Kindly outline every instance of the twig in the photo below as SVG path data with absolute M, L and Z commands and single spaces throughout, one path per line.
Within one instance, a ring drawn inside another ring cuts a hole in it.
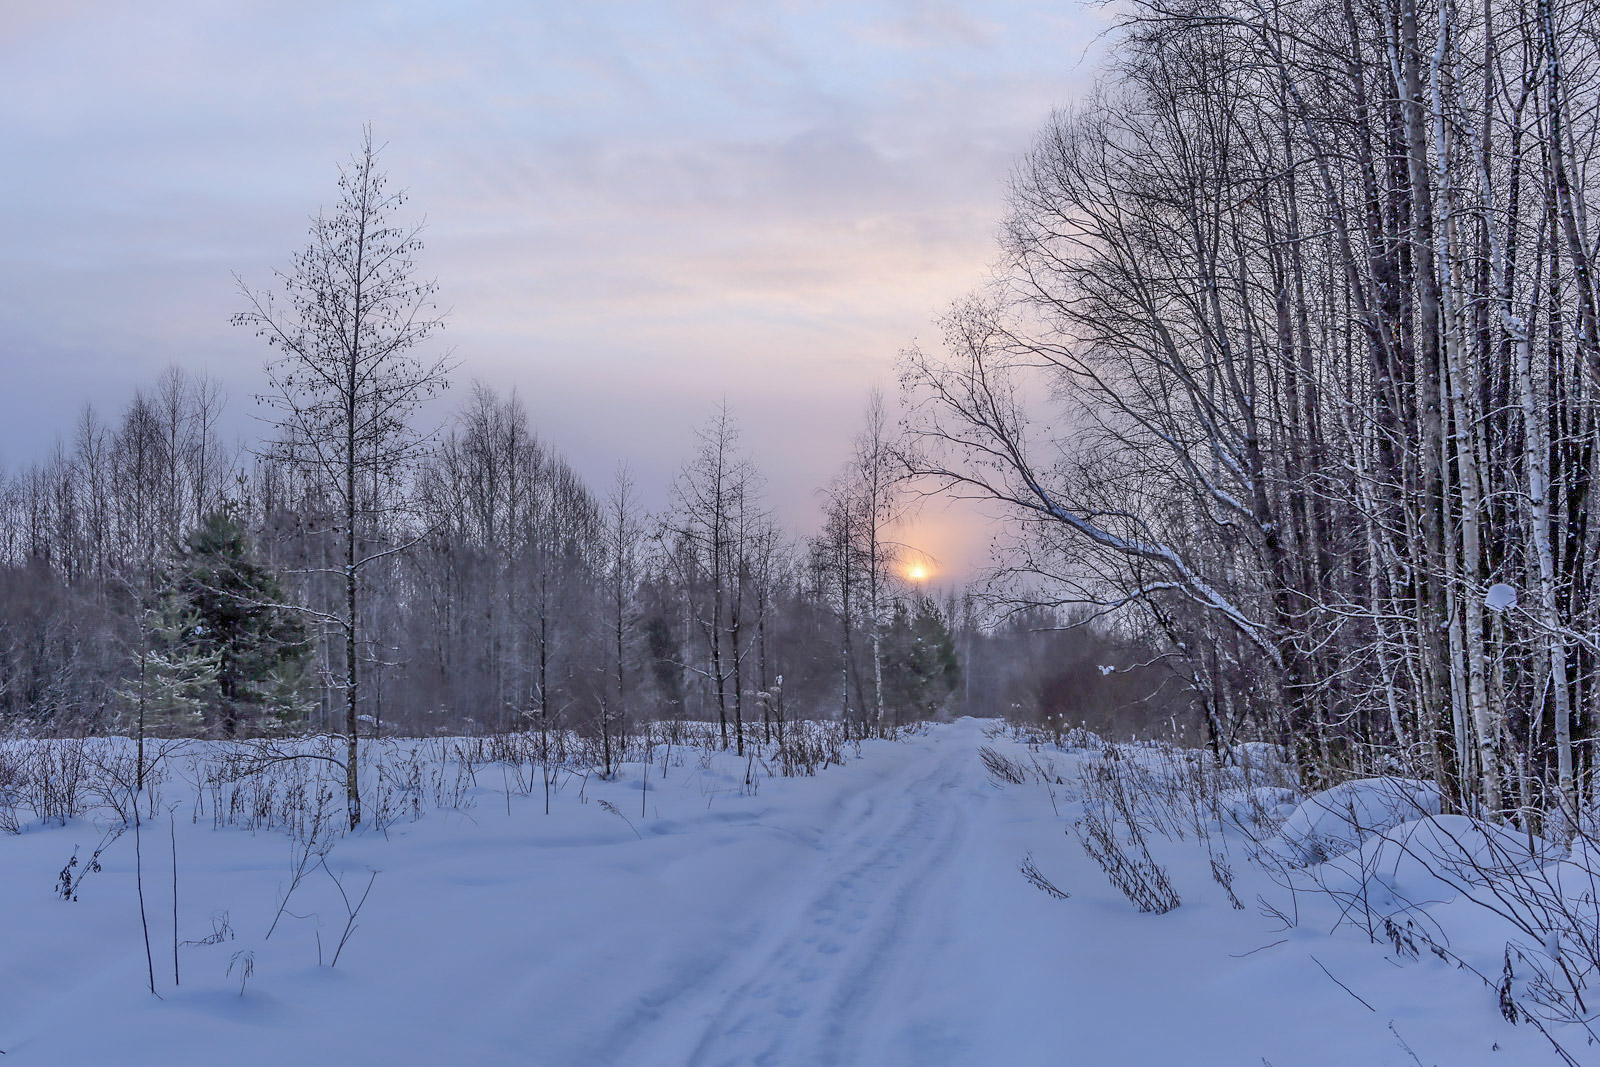
M 150 994 L 160 997 L 156 991 L 153 968 L 153 957 L 142 880 L 141 821 L 138 809 L 138 801 L 137 794 L 132 794 L 132 802 L 135 838 L 136 872 L 136 885 L 142 932 L 147 960 L 147 970 Z
M 1285 938 L 1257 948 L 1241 954 L 1229 954 L 1231 958 L 1244 958 L 1257 952 L 1265 950 L 1287 942 L 1289 939 Z
M 1581 1067 L 1580 1063 L 1558 1043 L 1541 1022 L 1532 1015 L 1524 1013 L 1522 1017 L 1536 1027 L 1539 1031 L 1551 1044 L 1556 1052 L 1569 1067 Z
M 322 868 L 334 882 L 344 902 L 347 912 L 347 923 L 329 965 L 331 970 L 336 966 L 343 948 L 357 927 L 356 919 L 370 892 L 378 872 L 372 869 L 368 884 L 359 900 L 352 907 L 347 893 L 341 881 L 328 867 L 324 856 L 321 861 Z
M 1388 1028 L 1395 1037 L 1400 1046 L 1412 1059 L 1419 1067 L 1425 1067 L 1420 1058 L 1399 1033 L 1391 1020 L 1388 1025 Z
M 627 818 L 615 805 L 604 799 L 599 799 L 598 804 L 606 811 L 615 815 L 623 820 L 635 834 L 638 839 L 642 840 L 642 836 L 639 832 Z
M 173 941 L 172 945 L 175 988 L 180 984 L 178 951 L 179 947 L 178 918 L 178 870 L 176 852 L 174 806 L 168 810 L 169 820 L 169 837 L 171 846 L 173 891 Z
M 1031 850 L 1022 859 L 1019 863 L 1019 870 L 1028 882 L 1055 899 L 1062 900 L 1068 899 L 1070 895 L 1067 891 L 1061 889 L 1048 880 L 1033 862 Z
M 1307 953 L 1310 957 L 1327 976 L 1370 1011 L 1376 1012 L 1375 1008 L 1358 995 L 1346 985 L 1335 977 L 1314 955 Z

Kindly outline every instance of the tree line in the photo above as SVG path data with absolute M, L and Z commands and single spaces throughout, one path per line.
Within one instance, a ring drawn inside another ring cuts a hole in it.
M 365 486 L 355 528 L 360 582 L 356 621 L 360 721 L 369 734 L 517 729 L 546 716 L 609 731 L 633 714 L 725 721 L 730 745 L 779 716 L 843 717 L 865 734 L 924 718 L 943 704 L 955 682 L 950 612 L 904 578 L 885 548 L 874 568 L 853 540 L 796 538 L 773 521 L 732 413 L 721 409 L 705 424 L 661 514 L 647 514 L 625 469 L 602 491 L 593 490 L 532 427 L 521 399 L 475 384 L 444 431 L 420 450 L 412 471 L 393 486 Z M 212 433 L 221 393 L 210 379 L 173 368 L 132 398 L 114 422 L 85 406 L 76 432 L 47 457 L 0 480 L 0 713 L 10 725 L 88 732 L 122 728 L 130 716 L 130 677 L 172 651 L 171 631 L 208 656 L 201 632 L 223 628 L 228 613 L 251 618 L 258 653 L 282 652 L 222 684 L 259 687 L 261 699 L 232 700 L 218 690 L 189 716 L 177 700 L 162 722 L 230 735 L 291 727 L 340 728 L 348 699 L 347 528 L 343 501 L 314 475 L 268 452 L 226 445 Z M 877 606 L 849 591 L 855 583 L 878 586 Z M 843 632 L 864 633 L 845 663 Z M 828 506 L 850 507 L 842 480 Z
M 1097 88 L 1047 124 L 1013 174 L 1000 281 L 950 313 L 941 350 L 907 352 L 905 378 L 916 402 L 917 471 L 949 489 L 1001 501 L 1026 527 L 1010 566 L 1049 597 L 1135 620 L 1187 680 L 1217 748 L 1254 735 L 1291 745 L 1309 782 L 1401 769 L 1438 782 L 1457 807 L 1539 823 L 1548 811 L 1572 816 L 1592 796 L 1599 734 L 1595 577 L 1599 530 L 1587 513 L 1595 477 L 1600 320 L 1587 192 L 1600 118 L 1595 4 L 1554 0 L 1461 5 L 1452 0 L 1135 0 Z
M 225 398 L 214 378 L 172 367 L 109 419 L 88 406 L 49 456 L 0 480 L 0 721 L 38 732 L 135 730 L 233 736 L 314 729 L 356 738 L 387 733 L 581 729 L 600 738 L 608 771 L 632 722 L 671 717 L 717 721 L 724 743 L 741 751 L 754 730 L 768 738 L 793 716 L 839 718 L 867 737 L 942 709 L 958 677 L 948 612 L 902 576 L 887 534 L 896 517 L 880 399 L 871 404 L 872 466 L 847 468 L 826 493 L 838 528 L 819 538 L 794 537 L 774 521 L 732 411 L 720 408 L 704 425 L 661 514 L 646 514 L 626 469 L 597 491 L 533 428 L 520 397 L 476 383 L 437 433 L 421 424 L 420 408 L 445 390 L 456 368 L 450 354 L 427 354 L 444 321 L 416 264 L 421 231 L 399 221 L 405 196 L 389 187 L 370 136 L 341 173 L 338 204 L 313 219 L 306 248 L 263 290 L 240 284 L 244 309 L 234 320 L 266 342 L 266 383 L 259 398 L 272 429 L 258 443 L 228 445 L 218 434 Z
M 269 429 L 257 442 L 226 443 L 219 432 L 227 398 L 215 378 L 172 366 L 109 418 L 88 405 L 46 458 L 0 477 L 0 731 L 253 738 L 319 732 L 342 735 L 350 824 L 360 823 L 359 744 L 364 737 L 470 732 L 578 730 L 596 739 L 608 774 L 640 722 L 677 718 L 716 722 L 721 743 L 742 753 L 750 739 L 780 742 L 794 717 L 838 720 L 859 739 L 955 710 L 1142 730 L 1186 713 L 1186 700 L 1162 689 L 1170 673 L 1134 664 L 1108 684 L 1099 662 L 1146 658 L 1108 632 L 1089 639 L 1046 610 L 991 627 L 973 594 L 950 589 L 936 601 L 906 568 L 921 557 L 901 539 L 912 503 L 902 442 L 884 397 L 874 390 L 840 472 L 821 490 L 818 532 L 799 537 L 776 523 L 734 414 L 723 405 L 703 424 L 659 514 L 646 514 L 627 468 L 596 490 L 532 426 L 522 399 L 476 382 L 437 430 L 423 420 L 460 369 L 434 342 L 447 324 L 418 268 L 421 228 L 403 222 L 405 194 L 390 187 L 369 132 L 340 175 L 337 204 L 313 218 L 306 247 L 263 289 L 239 282 L 242 310 L 233 320 L 265 343 L 265 384 L 256 399 Z M 1084 695 L 1115 695 L 1110 709 Z

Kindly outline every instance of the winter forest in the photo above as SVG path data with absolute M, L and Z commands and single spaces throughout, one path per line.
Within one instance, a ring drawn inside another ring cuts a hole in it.
M 452 279 L 433 268 L 427 212 L 389 161 L 408 131 L 364 125 L 268 274 L 235 273 L 231 329 L 250 339 L 260 369 L 243 395 L 203 362 L 173 362 L 112 408 L 90 404 L 0 471 L 0 926 L 0 1054 L 50 1064 L 73 1005 L 103 995 L 106 1021 L 65 1040 L 77 1059 L 135 1043 L 149 1063 L 198 1063 L 241 1047 L 244 1062 L 451 1062 L 587 1064 L 1013 1064 L 1080 1063 L 1600 1063 L 1600 526 L 1587 520 L 1600 462 L 1600 226 L 1589 219 L 1587 177 L 1600 174 L 1600 8 L 1572 0 L 1124 0 L 1103 10 L 1083 90 L 1053 101 L 992 191 L 986 279 L 900 340 L 891 379 L 858 382 L 828 478 L 806 501 L 776 500 L 738 405 L 708 377 L 700 407 L 672 412 L 695 436 L 666 484 L 642 483 L 628 463 L 594 481 L 529 410 L 540 369 L 504 388 L 453 343 Z M 919 522 L 948 507 L 983 516 L 988 543 L 969 572 L 919 548 Z
M 0 693 L 6 726 L 32 734 L 146 733 L 227 738 L 311 731 L 375 737 L 575 729 L 601 740 L 607 765 L 634 721 L 709 720 L 741 754 L 747 730 L 768 738 L 785 716 L 835 720 L 855 736 L 877 736 L 972 699 L 975 711 L 1006 703 L 1058 722 L 1169 721 L 1185 704 L 1155 668 L 1097 684 L 1094 653 L 1144 639 L 1113 632 L 1041 643 L 1031 636 L 1059 624 L 1051 605 L 1020 604 L 998 629 L 982 624 L 981 590 L 927 591 L 924 556 L 900 540 L 903 515 L 916 504 L 895 415 L 882 391 L 869 391 L 837 477 L 818 490 L 818 531 L 801 536 L 774 523 L 734 411 L 714 406 L 670 490 L 671 508 L 649 515 L 625 466 L 608 485 L 588 487 L 536 429 L 517 396 L 461 380 L 465 367 L 426 348 L 445 324 L 417 261 L 423 241 L 403 220 L 403 194 L 389 185 L 370 138 L 341 172 L 340 197 L 272 289 L 243 291 L 236 324 L 259 335 L 267 364 L 259 401 L 270 428 L 263 440 L 229 445 L 214 430 L 227 400 L 212 377 L 174 365 L 112 416 L 88 406 L 47 457 L 15 472 L 0 495 L 5 590 Z M 456 383 L 454 413 L 435 428 L 417 412 Z M 984 679 L 976 695 L 963 683 L 962 659 Z

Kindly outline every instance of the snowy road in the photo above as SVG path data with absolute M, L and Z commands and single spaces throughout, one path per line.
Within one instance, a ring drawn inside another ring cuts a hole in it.
M 237 938 L 216 946 L 184 947 L 181 988 L 159 958 L 161 1001 L 144 994 L 145 964 L 127 851 L 114 852 L 74 905 L 48 892 L 65 856 L 99 832 L 83 823 L 0 838 L 0 908 L 13 919 L 0 932 L 0 1044 L 7 1066 L 96 1062 L 126 1064 L 512 1064 L 650 1067 L 1214 1064 L 1290 1067 L 1417 1063 L 1396 1041 L 1400 1033 L 1427 1065 L 1542 1063 L 1551 1060 L 1537 1036 L 1501 1023 L 1482 984 L 1433 960 L 1399 965 L 1362 938 L 1332 938 L 1309 922 L 1287 932 L 1255 910 L 1231 909 L 1193 842 L 1160 852 L 1185 903 L 1167 916 L 1138 915 L 1066 834 L 1073 812 L 1037 785 L 997 787 L 977 757 L 984 724 L 963 720 L 900 743 L 879 742 L 812 779 L 761 779 L 754 796 L 742 788 L 746 764 L 721 755 L 655 769 L 641 814 L 637 767 L 616 782 L 569 786 L 546 817 L 539 802 L 484 787 L 470 813 L 444 812 L 340 841 L 329 864 L 363 881 L 369 868 L 382 871 L 337 971 L 316 963 L 344 921 L 326 878 L 302 891 L 293 918 L 266 942 L 289 845 L 282 835 L 213 829 L 180 816 L 177 829 L 183 938 L 207 933 L 210 914 L 227 909 Z M 1073 897 L 1056 901 L 1025 883 L 1016 866 L 1026 852 Z M 158 941 L 171 936 L 168 888 L 146 881 Z M 146 864 L 167 863 L 167 827 L 151 824 Z M 243 996 L 229 961 L 246 950 L 255 964 Z M 1243 899 L 1272 888 L 1237 862 Z M 1311 952 L 1370 1006 L 1333 983 L 1310 958 Z
M 750 947 L 674 1000 L 685 1021 L 664 1020 L 665 1033 L 649 1028 L 633 1037 L 637 1051 L 660 1050 L 669 1062 L 709 1067 L 749 1064 L 928 1063 L 930 1052 L 904 1025 L 903 1004 L 894 994 L 925 968 L 941 966 L 940 918 L 927 906 L 959 856 L 967 828 L 966 808 L 956 797 L 972 755 L 962 746 L 933 745 L 899 767 L 891 777 L 848 798 L 815 867 L 763 905 L 765 926 Z

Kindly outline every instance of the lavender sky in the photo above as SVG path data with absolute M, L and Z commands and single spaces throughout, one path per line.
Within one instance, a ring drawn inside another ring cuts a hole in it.
M 1070 3 L 332 3 L 10 1 L 0 31 L 0 462 L 12 467 L 44 456 L 87 400 L 110 416 L 169 362 L 213 372 L 229 390 L 232 432 L 251 437 L 264 349 L 227 317 L 241 306 L 233 274 L 260 287 L 304 240 L 308 216 L 335 198 L 335 162 L 348 156 L 371 120 L 389 173 L 428 223 L 422 269 L 440 280 L 461 386 L 475 379 L 522 394 L 539 431 L 598 486 L 626 459 L 654 507 L 702 421 L 725 396 L 739 416 L 779 517 L 801 530 L 814 524 L 815 490 L 840 466 L 872 383 L 894 392 L 894 357 L 909 341 L 938 342 L 934 321 L 946 304 L 984 281 L 1011 163 L 1049 113 L 1087 85 L 1101 15 Z M 982 561 L 987 534 L 980 523 L 927 508 L 906 535 L 954 576 Z

